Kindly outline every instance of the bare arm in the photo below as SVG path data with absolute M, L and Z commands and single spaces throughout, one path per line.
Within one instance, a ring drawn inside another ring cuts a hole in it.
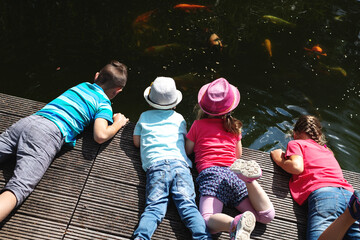
M 241 140 L 237 142 L 236 149 L 236 157 L 237 159 L 241 158 L 242 154 L 242 144 Z
M 139 148 L 140 146 L 140 135 L 133 135 L 133 142 L 135 146 L 135 147 Z
M 194 147 L 195 143 L 192 141 L 188 139 L 186 139 L 185 148 L 186 154 L 189 155 L 193 152 Z
M 285 156 L 284 152 L 280 149 L 276 149 L 276 150 L 271 151 L 270 155 L 274 162 L 279 166 L 285 171 L 291 174 L 300 174 L 303 172 L 304 168 L 304 164 L 303 159 L 301 156 L 297 155 L 293 155 L 286 159 Z
M 130 120 L 123 115 L 123 114 L 118 113 L 113 115 L 113 124 L 109 125 L 107 120 L 102 118 L 99 118 L 95 119 L 94 126 L 94 139 L 97 143 L 101 144 L 105 142 L 114 136 L 120 129 L 122 127 Z

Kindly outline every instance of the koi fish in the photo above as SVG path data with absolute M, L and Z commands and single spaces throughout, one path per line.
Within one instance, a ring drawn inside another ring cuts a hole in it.
M 157 9 L 155 9 L 144 13 L 136 17 L 137 18 L 133 21 L 132 25 L 135 31 L 139 33 L 143 33 L 147 30 L 152 30 L 156 29 L 148 24 L 151 18 L 157 11 Z
M 287 21 L 283 19 L 270 15 L 266 15 L 262 16 L 262 18 L 267 20 L 275 24 L 284 25 L 291 26 L 289 27 L 293 27 L 297 26 L 293 23 Z
M 175 9 L 185 10 L 184 11 L 189 13 L 191 11 L 195 12 L 196 11 L 201 9 L 202 10 L 206 10 L 210 11 L 210 9 L 206 6 L 202 5 L 188 4 L 178 4 L 173 7 Z
M 152 10 L 151 10 L 144 13 L 138 16 L 137 17 L 134 21 L 133 24 L 146 23 L 150 20 L 150 17 L 158 10 L 156 9 Z
M 168 43 L 170 44 L 158 45 L 157 45 L 146 48 L 144 52 L 147 54 L 152 54 L 161 53 L 165 51 L 174 49 L 178 49 L 182 46 L 180 44 L 176 43 Z
M 269 55 L 269 57 L 272 57 L 272 50 L 271 41 L 269 39 L 265 39 L 262 45 L 265 47 Z
M 307 51 L 316 55 L 317 58 L 320 59 L 320 55 L 323 56 L 327 56 L 327 54 L 325 53 L 323 53 L 323 51 L 321 47 L 318 44 L 314 46 L 311 49 L 307 48 L 303 48 Z
M 347 76 L 347 74 L 346 70 L 341 67 L 337 66 L 339 67 L 332 67 L 324 64 L 320 62 L 320 65 L 328 70 L 328 71 L 333 72 L 339 73 L 345 77 Z
M 332 71 L 338 72 L 344 76 L 345 78 L 347 75 L 347 73 L 343 68 L 339 67 L 329 67 L 329 70 Z

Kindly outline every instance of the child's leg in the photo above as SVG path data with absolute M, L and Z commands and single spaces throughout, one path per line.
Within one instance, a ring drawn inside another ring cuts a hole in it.
M 246 186 L 248 191 L 248 197 L 254 209 L 259 212 L 262 211 L 266 211 L 272 208 L 273 210 L 273 205 L 270 200 L 268 196 L 257 181 L 255 179 L 254 181 L 247 183 L 246 182 Z
M 345 210 L 347 206 L 349 197 L 345 196 L 343 190 L 337 187 L 324 187 L 316 190 L 312 192 L 309 196 L 307 200 L 308 204 L 307 225 L 307 239 L 318 239 L 323 232 L 329 227 L 331 223 L 335 221 Z M 350 191 L 348 194 L 349 195 L 353 194 Z
M 252 213 L 248 211 L 242 214 L 238 215 L 234 218 L 226 214 L 220 213 L 222 212 L 223 204 L 220 200 L 215 197 L 209 196 L 204 196 L 200 198 L 200 211 L 207 224 L 208 227 L 212 233 L 223 232 L 221 231 L 229 232 L 231 236 L 231 239 L 250 239 L 250 235 L 255 226 L 255 217 Z
M 255 210 L 257 212 L 269 211 L 269 210 L 274 208 L 269 198 L 258 182 L 255 180 L 262 176 L 262 171 L 259 165 L 254 161 L 246 161 L 241 159 L 237 159 L 229 169 L 234 172 L 241 179 L 245 182 L 247 189 L 248 193 L 248 197 L 250 201 L 252 206 Z
M 144 211 L 141 216 L 138 226 L 133 235 L 135 239 L 145 239 L 150 240 L 157 227 L 160 223 L 164 217 L 166 213 L 168 203 L 169 191 L 170 168 L 167 164 L 163 164 L 162 165 L 163 161 L 159 161 L 159 163 L 147 170 L 146 175 L 146 204 Z
M 241 212 L 249 211 L 253 213 L 255 216 L 257 221 L 262 223 L 266 224 L 270 222 L 274 219 L 275 215 L 275 212 L 273 207 L 263 211 L 256 211 L 253 207 L 249 199 L 250 198 L 247 198 L 242 201 L 241 201 L 239 205 L 235 207 L 235 208 Z
M 6 218 L 11 212 L 15 207 L 17 202 L 16 196 L 10 191 L 4 191 L 4 192 L 0 194 L 0 222 Z
M 336 219 L 320 236 L 318 240 L 339 240 L 343 239 L 346 233 L 351 226 L 356 220 L 351 217 L 350 213 L 348 208 L 346 208 L 345 212 Z
M 15 155 L 18 142 L 20 136 L 23 130 L 26 129 L 27 125 L 31 123 L 31 117 L 27 117 L 22 119 L 15 123 L 3 132 L 0 136 L 0 163 L 4 162 L 8 156 L 9 157 L 11 155 Z
M 200 212 L 206 223 L 211 232 L 211 233 L 215 233 L 223 231 L 229 231 L 232 222 L 234 218 L 228 215 L 222 213 L 223 205 L 223 204 L 220 200 L 215 197 L 211 196 L 201 196 L 200 199 L 199 208 Z
M 355 220 L 360 220 L 360 192 L 356 190 L 355 191 L 350 200 L 348 206 L 345 210 L 343 214 L 342 214 L 333 222 L 331 224 L 328 228 L 326 228 L 324 232 L 320 235 L 319 240 L 339 240 L 343 239 L 345 235 L 348 231 L 351 226 L 357 221 Z M 359 234 L 358 233 L 356 237 L 356 234 L 352 233 L 354 235 L 349 238 L 353 239 L 357 239 L 359 238 Z M 358 230 L 359 226 L 354 227 Z
M 4 188 L 5 190 L 0 196 L 0 204 L 7 207 L 0 209 L 0 222 L 4 219 L 12 209 L 10 209 L 18 206 L 28 197 L 40 180 L 50 165 L 57 152 L 61 149 L 63 142 L 62 134 L 55 124 L 48 120 L 39 116 L 35 116 L 35 118 L 40 118 L 40 121 L 33 121 L 21 134 L 19 138 L 16 156 L 16 165 L 14 170 L 14 174 Z M 15 207 L 14 204 L 14 196 L 16 200 Z
M 193 179 L 191 174 L 190 169 L 181 163 L 175 161 L 172 166 L 173 181 L 171 185 L 171 189 L 172 197 L 178 210 L 180 216 L 187 228 L 191 231 L 192 235 L 192 239 L 197 239 L 202 240 L 211 239 L 211 235 L 207 231 L 205 222 L 200 213 L 196 204 L 195 199 L 195 191 Z

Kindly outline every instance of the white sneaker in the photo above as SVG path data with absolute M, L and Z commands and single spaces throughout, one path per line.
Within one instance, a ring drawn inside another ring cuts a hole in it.
M 235 231 L 231 232 L 230 235 L 230 240 L 249 240 L 252 232 L 255 227 L 256 221 L 256 219 L 253 213 L 249 211 L 247 211 L 242 214 L 235 217 L 234 221 L 238 221 L 236 225 L 236 227 Z
M 239 178 L 246 182 L 250 183 L 251 182 L 258 179 L 262 176 L 262 171 L 259 165 L 256 161 L 250 160 L 251 161 L 246 161 L 242 159 L 238 159 L 231 165 L 230 170 L 237 174 Z

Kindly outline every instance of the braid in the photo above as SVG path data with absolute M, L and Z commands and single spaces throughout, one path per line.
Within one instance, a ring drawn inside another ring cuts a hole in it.
M 323 146 L 326 142 L 325 137 L 322 132 L 322 127 L 319 120 L 316 117 L 308 115 L 302 115 L 298 120 L 296 124 L 295 123 L 294 131 L 299 132 L 303 132 L 309 135 L 312 140 Z

